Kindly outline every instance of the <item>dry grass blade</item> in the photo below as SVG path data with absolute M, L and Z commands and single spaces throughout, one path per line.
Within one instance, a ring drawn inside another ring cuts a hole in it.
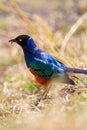
M 19 7 L 14 0 L 8 0 L 8 1 L 13 8 L 20 17 L 22 20 L 22 24 L 24 28 L 28 31 L 30 35 L 34 37 L 38 43 L 43 41 L 42 40 L 42 39 L 39 33 L 38 28 L 34 25 L 32 21 L 30 20 L 29 19 L 26 15 L 25 12 L 22 11 Z
M 87 13 L 86 13 L 82 15 L 71 28 L 70 30 L 66 35 L 62 43 L 62 45 L 60 51 L 61 52 L 63 53 L 65 50 L 67 44 L 71 37 L 75 32 L 77 29 L 84 21 L 85 20 L 87 19 Z
M 53 33 L 52 34 L 52 29 L 45 20 L 38 16 L 39 15 L 34 14 L 32 17 L 34 18 L 37 23 L 38 21 L 39 27 L 40 25 L 48 36 L 50 35 L 51 37 Z
M 28 30 L 30 34 L 37 34 L 37 29 L 36 28 L 28 18 L 25 14 L 18 6 L 14 0 L 7 0 L 11 5 L 17 13 L 24 21 L 28 26 L 27 30 Z
M 10 13 L 10 9 L 4 5 L 0 3 L 0 10 L 1 10 L 7 13 Z

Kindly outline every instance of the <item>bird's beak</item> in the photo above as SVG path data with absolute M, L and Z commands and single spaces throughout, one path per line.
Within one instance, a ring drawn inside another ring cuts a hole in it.
M 12 43 L 17 41 L 15 40 L 17 39 L 12 39 L 8 41 Z

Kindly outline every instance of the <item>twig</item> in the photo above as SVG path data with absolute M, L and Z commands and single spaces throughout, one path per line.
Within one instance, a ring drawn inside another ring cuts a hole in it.
M 62 43 L 62 46 L 60 50 L 60 53 L 65 51 L 66 46 L 68 42 L 77 29 L 83 22 L 83 21 L 87 19 L 87 13 L 86 13 L 82 15 L 71 28 L 70 30 L 66 35 Z

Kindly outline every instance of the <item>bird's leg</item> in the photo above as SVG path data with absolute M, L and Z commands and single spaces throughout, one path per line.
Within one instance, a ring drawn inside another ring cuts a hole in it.
M 51 85 L 49 85 L 47 89 L 44 91 L 42 99 L 46 99 L 47 98 L 47 94 L 48 94 L 51 87 Z
M 36 107 L 40 102 L 42 99 L 46 99 L 47 97 L 47 95 L 51 87 L 50 85 L 46 90 L 45 88 L 45 90 L 41 96 L 37 101 L 35 104 Z

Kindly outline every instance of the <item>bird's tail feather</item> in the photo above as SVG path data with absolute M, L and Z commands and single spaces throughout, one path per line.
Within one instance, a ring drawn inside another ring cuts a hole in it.
M 67 72 L 71 72 L 74 73 L 83 74 L 87 75 L 87 70 L 75 68 L 69 68 L 65 71 Z

